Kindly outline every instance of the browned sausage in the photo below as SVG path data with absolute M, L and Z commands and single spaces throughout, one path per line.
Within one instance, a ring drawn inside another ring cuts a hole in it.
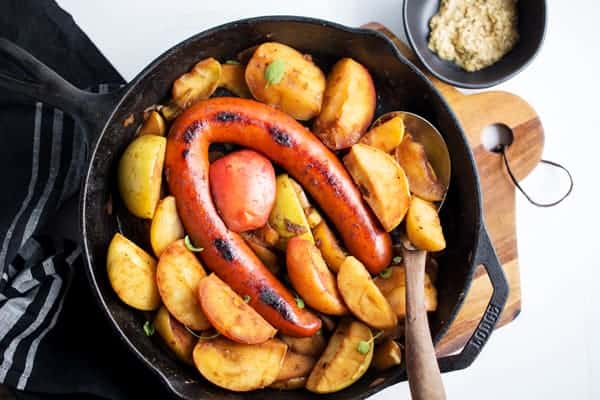
M 380 227 L 363 201 L 359 192 L 341 163 L 313 134 L 288 115 L 256 101 L 236 98 L 213 98 L 196 104 L 179 116 L 171 128 L 167 143 L 166 174 L 171 193 L 175 196 L 179 213 L 186 229 L 196 245 L 205 248 L 200 254 L 206 265 L 233 288 L 238 294 L 251 296 L 250 304 L 268 321 L 284 333 L 296 336 L 310 336 L 320 328 L 320 320 L 308 311 L 298 308 L 292 295 L 266 268 L 238 234 L 230 232 L 218 214 L 210 196 L 208 149 L 210 144 L 216 142 L 234 143 L 258 151 L 288 171 L 312 196 L 338 229 L 349 251 L 366 265 L 372 273 L 378 273 L 391 262 L 391 241 L 389 235 Z

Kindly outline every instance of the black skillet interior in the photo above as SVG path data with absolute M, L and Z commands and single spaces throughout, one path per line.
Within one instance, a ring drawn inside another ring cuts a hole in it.
M 121 153 L 134 136 L 143 110 L 168 98 L 173 80 L 188 70 L 201 58 L 214 57 L 222 61 L 234 58 L 239 51 L 266 41 L 279 41 L 314 56 L 316 61 L 326 70 L 336 60 L 345 56 L 354 58 L 366 66 L 375 79 L 378 98 L 377 115 L 394 110 L 407 110 L 424 116 L 442 132 L 450 150 L 453 179 L 441 217 L 448 242 L 448 250 L 439 257 L 439 307 L 430 320 L 434 336 L 438 341 L 456 314 L 471 280 L 474 267 L 472 256 L 475 251 L 481 218 L 481 207 L 478 180 L 472 156 L 462 131 L 448 106 L 422 74 L 402 58 L 390 42 L 375 32 L 349 28 L 323 21 L 296 17 L 263 17 L 226 24 L 192 37 L 162 55 L 139 75 L 130 85 L 107 125 L 93 153 L 82 201 L 82 222 L 90 279 L 104 310 L 115 327 L 115 331 L 149 368 L 155 371 L 176 394 L 187 399 L 259 399 L 266 398 L 291 400 L 313 398 L 307 391 L 283 392 L 268 390 L 239 394 L 223 390 L 207 382 L 195 370 L 176 361 L 159 345 L 159 339 L 145 337 L 142 326 L 147 316 L 128 307 L 119 301 L 108 282 L 105 265 L 108 242 L 120 228 L 133 240 L 148 248 L 147 223 L 140 223 L 119 210 L 115 186 L 115 167 Z M 363 399 L 391 384 L 407 379 L 403 368 L 395 368 L 382 373 L 368 372 L 359 382 L 340 392 L 326 397 L 341 399 Z M 117 211 L 109 215 L 106 205 L 112 197 Z M 124 126 L 123 122 L 133 112 L 136 124 Z M 375 387 L 368 386 L 378 377 L 385 379 Z

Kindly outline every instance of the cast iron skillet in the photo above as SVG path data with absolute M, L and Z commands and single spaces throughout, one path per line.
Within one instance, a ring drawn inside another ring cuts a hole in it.
M 132 114 L 138 123 L 145 108 L 168 99 L 173 80 L 191 68 L 198 60 L 211 56 L 221 60 L 232 59 L 241 50 L 268 40 L 283 42 L 312 55 L 323 68 L 329 68 L 334 61 L 345 56 L 353 57 L 366 66 L 375 79 L 378 98 L 377 115 L 394 110 L 406 110 L 422 115 L 434 124 L 444 136 L 450 150 L 453 179 L 441 217 L 448 243 L 448 250 L 439 257 L 439 307 L 430 320 L 435 342 L 442 338 L 459 310 L 478 264 L 485 265 L 494 289 L 493 296 L 478 327 L 461 353 L 440 359 L 442 372 L 465 368 L 473 362 L 492 332 L 506 301 L 509 287 L 482 221 L 482 203 L 478 178 L 472 154 L 459 124 L 445 101 L 424 75 L 405 59 L 387 38 L 374 31 L 350 28 L 329 22 L 310 18 L 277 16 L 254 18 L 228 23 L 191 37 L 161 55 L 127 85 L 117 92 L 102 95 L 89 93 L 74 87 L 22 49 L 5 40 L 0 40 L 0 52 L 18 65 L 30 75 L 24 79 L 0 72 L 0 86 L 37 98 L 62 109 L 76 118 L 93 146 L 81 194 L 81 231 L 89 281 L 101 308 L 112 323 L 115 332 L 146 367 L 154 371 L 175 394 L 186 399 L 259 399 L 266 398 L 288 400 L 314 398 L 306 391 L 281 392 L 270 390 L 239 394 L 223 390 L 207 382 L 192 368 L 175 361 L 159 344 L 159 340 L 146 337 L 142 329 L 146 316 L 128 307 L 118 300 L 108 281 L 105 264 L 105 255 L 110 239 L 122 227 L 135 242 L 148 243 L 147 225 L 130 222 L 127 213 L 121 211 L 115 193 L 115 167 L 121 153 L 134 136 L 137 123 L 126 126 L 123 122 Z M 363 399 L 407 377 L 403 368 L 397 367 L 381 373 L 369 372 L 358 383 L 329 397 L 340 399 Z M 108 214 L 106 206 L 111 196 L 116 203 L 116 212 Z M 374 387 L 368 386 L 379 377 L 385 379 Z

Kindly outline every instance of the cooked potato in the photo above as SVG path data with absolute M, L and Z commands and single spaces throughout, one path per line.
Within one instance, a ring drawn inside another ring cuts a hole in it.
M 379 276 L 373 280 L 381 292 L 386 298 L 394 311 L 399 318 L 404 318 L 406 315 L 406 304 L 405 293 L 406 287 L 405 274 L 405 270 L 404 266 L 394 266 L 390 268 L 391 274 L 386 278 Z M 430 278 L 426 273 L 425 278 L 425 306 L 427 311 L 435 311 L 437 307 L 437 292 L 435 287 L 431 282 Z
M 238 392 L 249 391 L 266 387 L 274 382 L 282 368 L 287 346 L 276 338 L 257 345 L 250 345 L 237 343 L 223 337 L 210 340 L 200 340 L 194 349 L 193 354 L 194 363 L 201 374 L 212 383 L 226 389 Z
M 207 58 L 197 63 L 189 72 L 182 75 L 174 81 L 172 88 L 172 97 L 175 104 L 183 109 L 187 108 L 196 102 L 210 97 L 214 92 L 218 86 L 221 79 L 222 68 L 220 63 L 213 58 Z
M 269 218 L 269 223 L 277 232 L 280 238 L 277 247 L 285 251 L 289 238 L 297 236 L 315 243 L 303 209 L 296 193 L 291 183 L 292 179 L 286 174 L 281 174 L 276 179 L 276 196 L 274 205 Z
M 253 236 L 257 238 L 262 242 L 263 242 L 266 247 L 275 246 L 279 239 L 279 235 L 276 230 L 272 228 L 268 222 L 264 226 L 254 230 L 251 232 Z
M 373 354 L 372 334 L 370 328 L 360 322 L 345 318 L 338 326 L 330 340 L 325 351 L 316 364 L 308 378 L 306 388 L 310 391 L 318 393 L 329 393 L 338 391 L 347 387 L 359 379 L 367 370 L 371 362 Z M 359 345 L 362 341 L 368 345 L 367 351 L 359 352 Z
M 293 237 L 288 242 L 286 253 L 286 261 L 288 276 L 293 287 L 302 297 L 306 303 L 316 310 L 328 315 L 343 315 L 349 313 L 337 288 L 335 277 L 328 268 L 319 250 L 314 244 L 307 240 L 297 237 Z
M 162 253 L 158 263 L 156 279 L 161 297 L 165 306 L 172 316 L 180 322 L 193 330 L 204 330 L 210 328 L 210 324 L 201 309 L 197 295 L 199 282 L 206 276 L 206 272 L 194 254 L 187 249 L 183 240 L 178 240 L 167 247 Z
M 416 247 L 420 249 L 433 252 L 445 249 L 446 245 L 445 239 L 436 207 L 432 203 L 422 199 L 417 196 L 413 196 L 410 205 L 407 215 L 406 224 L 407 236 L 411 243 Z
M 128 305 L 136 309 L 148 311 L 156 309 L 160 304 L 160 298 L 156 282 L 156 261 L 147 253 L 142 249 L 119 233 L 116 233 L 110 243 L 107 254 L 107 270 L 109 280 L 113 289 L 121 300 Z
M 166 126 L 163 118 L 158 112 L 153 110 L 149 114 L 147 119 L 144 122 L 139 131 L 139 135 L 150 135 L 165 136 L 166 130 Z
M 288 380 L 282 381 L 277 381 L 270 385 L 271 388 L 281 390 L 294 390 L 304 388 L 308 377 L 299 377 L 297 378 L 292 378 Z
M 246 82 L 251 93 L 257 100 L 275 107 L 287 113 L 298 120 L 308 120 L 319 114 L 325 88 L 325 77 L 322 71 L 307 57 L 290 47 L 279 43 L 271 42 L 260 45 L 254 52 L 246 67 L 245 74 Z M 279 71 L 274 71 L 277 64 Z
M 367 69 L 357 62 L 349 58 L 343 58 L 334 65 L 327 79 L 327 84 L 324 96 L 322 109 L 313 126 L 313 131 L 330 149 L 337 150 L 347 148 L 357 143 L 371 123 L 374 114 L 376 103 L 376 96 L 373 81 Z
M 159 200 L 162 181 L 162 175 L 166 146 L 166 138 L 154 135 L 146 135 L 138 137 L 131 142 L 125 150 L 118 164 L 118 186 L 121 197 L 128 210 L 134 215 L 141 218 L 152 218 Z
M 439 182 L 435 172 L 429 162 L 423 145 L 413 140 L 411 135 L 407 133 L 395 152 L 396 159 L 405 172 L 409 183 L 410 191 L 423 199 L 430 201 L 441 201 L 445 195 L 446 189 L 443 184 Z
M 170 244 L 179 239 L 183 238 L 185 234 L 183 225 L 177 213 L 176 202 L 174 196 L 167 196 L 158 203 L 150 228 L 150 239 L 153 250 L 156 256 L 159 256 Z
M 316 362 L 316 358 L 292 352 L 288 349 L 282 367 L 276 379 L 276 382 L 285 381 L 295 378 L 303 377 L 307 377 Z
M 335 235 L 324 220 L 322 222 L 315 226 L 312 231 L 315 241 L 316 246 L 318 247 L 327 265 L 332 271 L 337 273 L 341 264 L 343 263 L 347 255 L 345 251 L 341 247 Z
M 153 325 L 166 344 L 175 354 L 178 358 L 188 364 L 193 365 L 192 353 L 197 340 L 194 337 L 188 330 L 170 315 L 164 306 L 159 309 L 154 319 Z
M 245 66 L 238 64 L 223 64 L 221 68 L 221 76 L 219 86 L 224 88 L 243 98 L 247 98 L 251 97 L 251 94 L 246 83 L 245 76 Z
M 201 306 L 204 313 L 210 322 L 218 332 L 232 340 L 239 343 L 250 344 L 257 344 L 262 343 L 273 337 L 276 333 L 276 329 L 271 325 L 224 282 L 213 273 L 206 278 L 201 280 L 199 284 L 198 294 Z
M 281 340 L 287 344 L 291 352 L 313 357 L 317 357 L 321 355 L 327 344 L 325 338 L 321 332 L 318 332 L 311 336 L 299 338 L 281 334 L 280 335 Z
M 376 369 L 380 370 L 384 370 L 396 365 L 400 365 L 402 359 L 400 346 L 393 340 L 388 338 L 384 340 L 380 343 L 375 346 L 372 364 Z
M 392 156 L 376 148 L 362 144 L 355 144 L 343 160 L 345 165 L 362 194 L 385 230 L 389 232 L 399 225 L 404 218 L 409 206 L 410 200 L 409 184 L 404 172 Z
M 349 256 L 340 267 L 337 277 L 338 287 L 343 298 L 347 306 L 355 316 L 372 327 L 383 330 L 391 328 L 397 324 L 397 318 L 389 303 L 374 282 L 364 265 L 354 257 Z
M 403 139 L 405 129 L 403 120 L 400 116 L 396 116 L 372 128 L 361 138 L 360 143 L 362 143 L 382 150 L 388 153 L 392 152 L 397 146 L 399 146 Z
M 261 241 L 253 234 L 248 232 L 244 232 L 240 234 L 251 248 L 256 255 L 265 265 L 273 274 L 278 274 L 280 269 L 279 263 L 280 261 L 278 255 L 272 251 Z

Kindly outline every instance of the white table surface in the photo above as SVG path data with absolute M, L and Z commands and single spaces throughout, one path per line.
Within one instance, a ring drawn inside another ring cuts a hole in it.
M 600 135 L 600 83 L 599 28 L 600 3 L 594 0 L 549 0 L 549 16 L 545 45 L 536 59 L 523 73 L 497 88 L 518 93 L 535 107 L 545 127 L 546 139 L 544 157 L 564 163 L 572 172 L 576 180 L 573 195 L 561 205 L 551 209 L 536 209 L 519 196 L 517 200 L 518 233 L 523 299 L 522 313 L 515 322 L 495 333 L 475 363 L 466 370 L 443 375 L 449 399 L 600 399 L 600 355 L 598 297 L 597 287 L 600 281 L 599 240 L 597 203 L 600 199 L 599 159 Z M 287 14 L 318 17 L 353 26 L 372 21 L 382 22 L 397 34 L 402 35 L 402 0 L 292 0 L 219 0 L 215 2 L 198 0 L 104 0 L 100 1 L 58 0 L 126 79 L 130 79 L 148 63 L 174 44 L 196 33 L 231 20 L 260 15 Z M 539 167 L 523 184 L 537 196 L 547 199 L 565 185 L 559 174 Z M 403 382 L 372 397 L 378 400 L 409 398 L 408 386 Z

